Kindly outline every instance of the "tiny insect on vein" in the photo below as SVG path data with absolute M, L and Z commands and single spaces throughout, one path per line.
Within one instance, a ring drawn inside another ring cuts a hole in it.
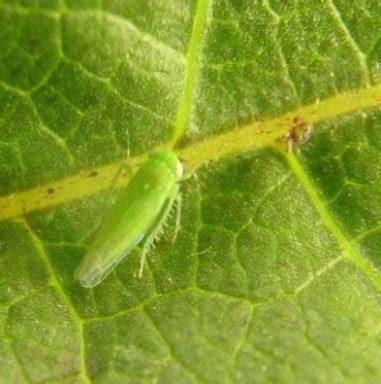
M 147 253 L 150 247 L 163 228 L 173 205 L 177 202 L 176 234 L 180 224 L 180 210 L 181 200 L 179 186 L 183 173 L 183 167 L 176 154 L 171 151 L 163 151 L 152 154 L 131 179 L 128 184 L 120 193 L 115 203 L 105 217 L 87 252 L 75 272 L 75 276 L 83 287 L 90 288 L 94 287 L 103 281 L 109 274 L 139 243 L 144 242 L 139 273 L 140 278 L 142 275 Z

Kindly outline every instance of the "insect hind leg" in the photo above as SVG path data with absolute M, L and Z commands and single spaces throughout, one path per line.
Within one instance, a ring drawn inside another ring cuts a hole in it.
M 140 266 L 138 276 L 140 278 L 142 277 L 144 266 L 146 260 L 146 256 L 151 246 L 155 239 L 159 234 L 169 215 L 172 207 L 174 203 L 178 197 L 179 192 L 178 191 L 179 188 L 177 184 L 171 194 L 168 201 L 163 209 L 162 213 L 160 214 L 160 218 L 158 222 L 155 227 L 150 234 L 146 239 L 143 247 Z
M 181 217 L 182 199 L 181 192 L 177 191 L 175 196 L 174 199 L 174 203 L 176 203 L 176 218 L 174 235 L 172 240 L 172 244 L 175 243 L 177 236 L 178 233 L 180 229 L 181 223 Z

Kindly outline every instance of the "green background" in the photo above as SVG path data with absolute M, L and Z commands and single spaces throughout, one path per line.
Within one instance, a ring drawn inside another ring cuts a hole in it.
M 197 171 L 198 178 L 183 182 L 182 227 L 174 247 L 171 243 L 172 222 L 150 257 L 142 280 L 137 278 L 140 252 L 137 248 L 103 284 L 93 290 L 82 289 L 72 275 L 85 251 L 85 246 L 111 200 L 110 191 L 26 214 L 22 217 L 0 221 L 0 383 L 375 383 L 381 381 L 381 119 L 380 107 L 357 110 L 355 105 L 352 113 L 316 123 L 311 138 L 296 155 L 302 173 L 295 172 L 285 151 L 268 146 L 206 164 Z M 184 132 L 181 145 L 188 145 L 255 121 L 268 119 L 347 92 L 367 90 L 380 82 L 381 40 L 381 3 L 377 0 L 251 0 L 0 0 L 0 195 L 5 195 L 44 185 L 124 159 L 128 135 L 131 156 L 145 154 L 172 137 L 179 107 L 183 103 Z M 201 40 L 194 42 L 194 55 L 189 55 L 194 24 L 203 10 L 208 15 L 200 26 Z M 184 100 L 189 65 L 197 67 L 187 87 L 193 97 Z

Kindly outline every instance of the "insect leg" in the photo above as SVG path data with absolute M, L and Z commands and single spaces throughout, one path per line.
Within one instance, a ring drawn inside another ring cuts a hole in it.
M 130 137 L 128 127 L 126 130 L 127 143 L 126 154 L 126 162 L 127 160 L 130 156 Z
M 146 238 L 145 243 L 143 247 L 140 266 L 138 275 L 140 279 L 142 276 L 147 253 L 149 249 L 153 242 L 160 232 L 167 218 L 176 199 L 177 198 L 179 186 L 176 184 L 161 214 L 159 221 L 148 237 Z
M 114 187 L 122 173 L 123 172 L 129 167 L 128 162 L 128 160 L 130 156 L 130 138 L 128 129 L 126 129 L 126 135 L 127 141 L 125 157 L 120 165 L 117 170 L 110 184 L 109 188 L 110 192 Z M 130 169 L 131 171 L 131 166 Z
M 180 191 L 177 191 L 175 198 L 176 206 L 176 217 L 175 230 L 174 235 L 172 240 L 172 244 L 176 241 L 177 235 L 181 225 L 181 215 L 182 201 L 182 197 Z

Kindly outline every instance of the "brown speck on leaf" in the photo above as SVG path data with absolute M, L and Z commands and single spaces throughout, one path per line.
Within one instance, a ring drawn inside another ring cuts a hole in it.
M 98 172 L 94 170 L 95 171 L 90 172 L 88 175 L 88 177 L 94 177 L 98 176 L 99 173 Z
M 55 191 L 55 189 L 51 187 L 47 189 L 47 193 L 49 194 L 53 194 Z
M 290 153 L 296 146 L 305 143 L 309 139 L 312 129 L 312 124 L 305 121 L 299 116 L 295 116 L 292 120 L 293 125 L 288 132 L 285 137 L 287 144 L 287 148 Z

